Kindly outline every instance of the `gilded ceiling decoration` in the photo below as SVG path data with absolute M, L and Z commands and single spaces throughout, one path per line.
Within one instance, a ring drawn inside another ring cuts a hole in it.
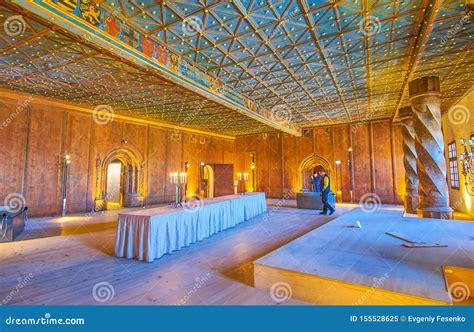
M 267 131 L 271 129 L 265 119 L 290 128 L 355 122 L 396 117 L 397 109 L 408 105 L 407 86 L 411 79 L 427 75 L 439 75 L 441 82 L 443 111 L 472 86 L 474 73 L 472 13 L 462 1 L 372 1 L 364 0 L 338 1 L 306 0 L 272 1 L 234 0 L 230 1 L 78 0 L 56 0 L 54 6 L 146 55 L 162 67 L 171 70 L 244 109 L 239 113 L 218 100 L 205 102 L 205 98 L 176 84 L 113 52 L 109 54 L 86 35 L 68 31 L 24 12 L 20 13 L 9 4 L 28 2 L 11 0 L 0 10 L 5 20 L 18 14 L 26 20 L 24 33 L 15 37 L 2 35 L 1 84 L 10 88 L 40 93 L 74 102 L 92 105 L 107 103 L 126 114 L 178 123 L 198 128 L 236 135 Z M 245 115 L 259 114 L 255 119 Z

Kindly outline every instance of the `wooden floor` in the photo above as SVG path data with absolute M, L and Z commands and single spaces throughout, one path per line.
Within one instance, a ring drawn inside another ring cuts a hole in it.
M 474 223 L 451 220 L 410 218 L 403 217 L 403 209 L 386 207 L 371 213 L 356 209 L 319 228 L 314 230 L 261 258 L 255 262 L 255 283 L 258 288 L 269 289 L 278 282 L 286 282 L 292 290 L 294 297 L 311 303 L 324 304 L 374 304 L 378 305 L 397 304 L 453 304 L 449 290 L 463 291 L 474 296 L 474 279 L 466 277 L 474 272 Z M 444 247 L 411 249 L 401 245 L 407 241 L 387 235 L 386 231 L 419 243 L 447 245 Z M 458 300 L 464 299 L 458 293 Z M 359 221 L 363 228 L 356 226 Z M 447 281 L 447 273 L 451 275 Z
M 150 263 L 139 262 L 134 260 L 118 259 L 113 256 L 117 210 L 93 215 L 80 215 L 61 218 L 31 219 L 28 229 L 22 237 L 23 241 L 0 245 L 0 303 L 7 304 L 48 304 L 52 305 L 71 304 L 79 305 L 92 304 L 270 304 L 276 304 L 267 291 L 253 288 L 253 261 L 331 220 L 342 213 L 350 210 L 355 206 L 339 205 L 337 214 L 330 217 L 320 216 L 317 211 L 294 209 L 294 202 L 288 202 L 281 207 L 269 206 L 269 218 L 258 217 L 177 252 Z M 93 294 L 94 286 L 105 281 L 113 287 L 113 298 L 105 302 L 95 301 Z M 291 298 L 282 304 L 305 304 Z M 269 204 L 277 203 L 269 199 Z

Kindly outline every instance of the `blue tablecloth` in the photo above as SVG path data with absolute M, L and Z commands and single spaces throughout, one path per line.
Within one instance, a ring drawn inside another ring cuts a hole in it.
M 208 237 L 219 232 L 262 214 L 267 211 L 265 193 L 248 193 L 244 195 L 230 195 L 201 201 L 202 206 L 187 209 L 166 207 L 143 209 L 119 214 L 116 237 L 115 252 L 115 257 L 135 258 L 142 261 L 151 262 L 155 259 Z

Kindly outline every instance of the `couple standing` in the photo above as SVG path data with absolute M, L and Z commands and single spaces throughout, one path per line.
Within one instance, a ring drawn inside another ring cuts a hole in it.
M 330 182 L 330 178 L 328 174 L 323 170 L 319 170 L 317 173 L 315 170 L 312 176 L 313 190 L 315 192 L 321 192 L 321 194 L 323 205 L 323 210 L 320 214 L 326 215 L 329 209 L 329 215 L 331 215 L 335 212 L 335 208 L 334 208 L 329 204 Z

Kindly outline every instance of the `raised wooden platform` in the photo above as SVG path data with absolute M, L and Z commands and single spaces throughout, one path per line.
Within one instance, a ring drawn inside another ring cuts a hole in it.
M 322 304 L 370 305 L 375 304 L 451 304 L 452 300 L 448 290 L 442 266 L 447 265 L 474 269 L 474 223 L 448 220 L 404 218 L 402 210 L 397 208 L 391 209 L 387 208 L 373 213 L 364 213 L 361 209 L 356 209 L 314 230 L 261 258 L 254 262 L 255 287 L 270 290 L 276 283 L 287 283 L 291 289 L 292 297 L 311 303 Z M 393 232 L 413 241 L 420 242 L 445 244 L 449 247 L 408 249 L 402 246 L 405 241 L 389 236 L 385 232 Z M 358 220 L 363 228 L 355 227 Z

